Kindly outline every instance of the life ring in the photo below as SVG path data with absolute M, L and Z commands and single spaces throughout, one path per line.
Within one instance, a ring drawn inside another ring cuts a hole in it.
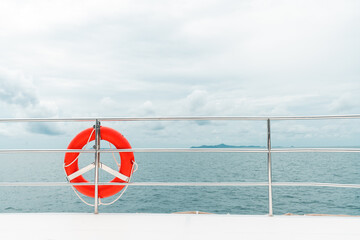
M 82 175 L 81 171 L 88 171 L 94 167 L 91 164 L 79 171 L 78 160 L 79 152 L 66 152 L 64 160 L 64 168 L 69 181 L 72 183 L 85 183 L 89 182 Z M 119 171 L 116 171 L 102 164 L 100 166 L 106 171 L 114 175 L 116 177 L 109 183 L 120 182 L 128 182 L 129 179 L 132 173 L 134 161 L 134 156 L 133 152 L 119 152 L 121 162 Z M 131 149 L 131 146 L 125 137 L 117 131 L 108 127 L 100 126 L 100 139 L 108 141 L 118 149 Z M 67 149 L 81 149 L 89 142 L 95 140 L 95 133 L 94 128 L 89 128 L 82 131 L 78 134 L 75 137 L 69 144 Z M 110 185 L 98 185 L 98 194 L 99 198 L 104 198 L 112 196 L 121 191 L 126 186 Z M 88 185 L 84 186 L 74 185 L 74 188 L 86 196 L 94 198 L 95 196 L 95 185 Z

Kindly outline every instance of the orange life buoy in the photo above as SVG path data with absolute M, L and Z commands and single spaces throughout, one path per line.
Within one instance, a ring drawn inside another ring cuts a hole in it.
M 120 168 L 118 172 L 114 170 L 110 169 L 112 171 L 120 176 L 124 176 L 126 178 L 116 177 L 110 181 L 111 183 L 116 182 L 128 182 L 129 177 L 131 176 L 134 162 L 134 156 L 133 152 L 121 152 L 119 153 L 121 161 Z M 71 183 L 86 183 L 88 182 L 82 175 L 76 176 L 76 174 L 79 170 L 78 161 L 79 152 L 66 152 L 64 160 L 64 165 L 65 171 L 68 177 L 75 175 L 74 179 L 69 179 Z M 100 139 L 105 140 L 109 142 L 114 145 L 118 149 L 131 149 L 131 146 L 125 137 L 120 133 L 112 128 L 101 126 L 100 129 Z M 93 128 L 89 128 L 84 130 L 77 135 L 75 137 L 68 146 L 68 149 L 81 149 L 90 141 L 95 140 L 95 134 Z M 98 185 L 98 194 L 99 198 L 104 198 L 112 196 L 121 191 L 125 186 L 109 185 Z M 89 197 L 94 197 L 95 193 L 95 185 L 77 186 L 73 186 L 80 192 L 85 195 Z

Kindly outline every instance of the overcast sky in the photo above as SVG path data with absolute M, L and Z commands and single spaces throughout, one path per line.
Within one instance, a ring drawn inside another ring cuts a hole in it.
M 207 1 L 76 1 L 72 0 L 50 1 L 25 1 L 3 0 L 0 4 L 0 118 L 37 117 L 74 117 L 173 116 L 251 116 L 360 114 L 360 1 L 353 0 L 265 1 L 255 0 Z M 190 146 L 194 144 L 217 144 L 222 142 L 247 145 L 263 143 L 264 134 L 255 132 L 265 130 L 265 124 L 260 127 L 246 123 L 211 123 L 194 124 L 144 123 L 122 125 L 121 129 L 136 145 L 145 146 L 167 144 L 169 138 L 175 140 L 171 145 L 180 146 Z M 359 123 L 337 126 L 330 124 L 308 125 L 302 123 L 290 124 L 285 130 L 278 130 L 278 145 L 285 145 L 290 142 L 285 138 L 291 138 L 290 144 L 305 144 L 317 134 L 316 144 L 339 144 L 326 139 L 347 135 L 342 144 L 358 145 L 359 127 Z M 3 124 L 0 135 L 7 137 L 22 134 L 33 134 L 34 138 L 45 139 L 52 136 L 58 138 L 67 139 L 77 133 L 67 125 L 57 124 L 23 126 Z M 180 128 L 192 130 L 178 139 Z M 194 141 L 193 132 L 204 137 L 201 141 Z M 226 139 L 221 138 L 222 130 L 228 135 Z M 243 141 L 235 140 L 244 133 Z M 236 125 L 241 126 L 234 132 Z

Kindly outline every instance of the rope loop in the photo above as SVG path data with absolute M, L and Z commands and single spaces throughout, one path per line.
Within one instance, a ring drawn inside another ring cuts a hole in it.
M 67 165 L 65 165 L 65 161 L 63 165 L 65 171 L 65 168 L 70 166 L 75 162 L 77 161 L 80 155 L 80 153 L 72 162 Z M 86 144 L 82 149 L 86 149 L 87 146 L 90 141 L 91 138 L 95 130 L 95 128 L 91 133 Z
M 101 200 L 99 197 L 99 205 L 104 205 L 106 206 L 111 205 L 119 200 L 127 189 L 129 185 L 126 185 L 125 187 L 117 198 L 111 202 L 107 203 L 101 202 Z M 133 161 L 133 165 L 131 173 L 129 179 L 128 183 L 130 183 L 131 182 L 132 174 L 136 172 L 138 169 L 138 165 L 135 161 L 134 159 Z M 134 169 L 135 165 L 136 167 L 134 171 Z

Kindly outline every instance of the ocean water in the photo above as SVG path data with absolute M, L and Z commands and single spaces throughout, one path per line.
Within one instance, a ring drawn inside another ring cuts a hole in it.
M 144 213 L 169 213 L 187 211 L 201 211 L 220 214 L 268 214 L 268 188 L 263 186 L 251 187 L 200 187 L 130 186 L 119 201 L 109 206 L 99 206 L 99 212 Z M 136 153 L 135 158 L 139 166 L 139 170 L 133 174 L 132 182 L 194 182 L 267 182 L 267 155 L 262 153 Z M 272 153 L 273 182 L 319 182 L 360 184 L 360 154 L 356 153 Z M 273 186 L 273 208 L 274 214 L 309 214 L 313 213 L 326 214 L 339 214 L 360 215 L 360 189 L 320 187 L 293 187 Z M 93 208 L 81 202 L 70 187 L 0 187 L 0 212 L 93 212 Z M 63 166 L 63 154 L 0 154 L 0 182 L 66 182 Z M 79 161 L 80 168 L 93 161 L 93 154 L 83 154 Z M 100 159 L 115 168 L 112 154 L 102 154 Z M 113 178 L 100 171 L 100 177 L 102 181 L 107 181 Z M 90 180 L 94 173 L 88 173 L 84 176 Z M 93 203 L 92 198 L 84 198 L 89 202 Z M 109 202 L 114 198 L 109 198 L 102 201 Z

